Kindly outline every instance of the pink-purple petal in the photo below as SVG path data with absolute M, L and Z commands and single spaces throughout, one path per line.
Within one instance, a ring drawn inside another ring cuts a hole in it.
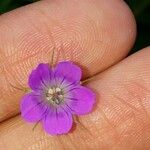
M 65 77 L 65 79 L 70 81 L 73 82 L 79 82 L 81 79 L 82 73 L 80 68 L 76 65 L 68 61 L 64 61 L 59 63 L 58 63 L 55 69 L 55 76 L 57 77 L 62 76 L 60 77 Z
M 88 113 L 92 111 L 94 103 L 95 103 L 95 95 L 93 91 L 88 88 L 81 86 L 79 82 L 80 82 L 82 74 L 81 69 L 76 65 L 71 62 L 67 61 L 63 61 L 63 62 L 58 63 L 54 69 L 51 69 L 49 65 L 47 64 L 39 64 L 37 68 L 30 73 L 28 84 L 29 82 L 29 85 L 32 90 L 32 92 L 27 94 L 22 98 L 21 106 L 21 115 L 25 120 L 29 122 L 33 122 L 42 121 L 43 126 L 45 130 L 48 134 L 55 135 L 68 133 L 70 130 L 72 126 L 73 121 L 72 114 L 83 115 Z M 65 100 L 59 105 L 54 105 L 46 100 L 47 95 L 50 87 L 53 88 L 55 87 L 62 88 Z
M 48 81 L 50 81 L 51 72 L 52 72 L 48 64 L 41 64 L 43 63 L 39 64 L 37 68 L 36 69 L 32 71 L 29 77 L 29 82 L 28 80 L 29 86 L 30 86 L 32 90 L 39 90 L 44 86 L 46 86 Z
M 67 112 L 63 110 L 61 112 L 51 111 L 47 114 L 47 115 L 43 120 L 43 126 L 45 130 L 48 134 L 55 135 L 63 134 L 68 133 L 72 126 L 72 122 L 73 122 L 71 113 Z
M 26 121 L 31 122 L 35 122 L 41 120 L 41 119 L 43 115 L 46 110 L 46 105 L 44 105 L 42 99 L 41 101 L 40 97 L 35 95 L 35 93 L 28 93 L 30 94 L 26 94 L 23 98 L 21 104 L 21 115 Z
M 88 113 L 92 111 L 94 103 L 95 103 L 95 95 L 93 91 L 88 88 L 81 86 L 79 86 L 79 87 L 73 90 L 72 91 L 72 99 L 70 99 L 70 103 L 68 103 L 68 104 L 73 111 L 73 113 L 79 115 L 83 115 Z

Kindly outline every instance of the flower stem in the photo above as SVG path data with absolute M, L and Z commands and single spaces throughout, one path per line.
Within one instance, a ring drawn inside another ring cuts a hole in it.
M 30 88 L 20 87 L 18 87 L 14 85 L 9 82 L 9 85 L 14 88 L 21 91 L 25 92 L 25 93 L 30 91 Z
M 49 63 L 49 64 L 53 69 L 54 65 L 54 56 L 55 46 L 52 50 L 52 54 L 51 59 Z
M 90 77 L 82 81 L 81 80 L 81 84 L 84 84 L 94 79 L 95 77 L 96 76 L 91 76 L 93 77 Z
M 37 126 L 40 122 L 42 120 L 40 120 L 34 125 L 32 130 L 34 131 Z

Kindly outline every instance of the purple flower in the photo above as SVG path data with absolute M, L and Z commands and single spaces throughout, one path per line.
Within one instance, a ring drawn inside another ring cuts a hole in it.
M 49 64 L 39 64 L 37 68 L 33 70 L 29 77 L 29 85 L 32 90 L 30 93 L 28 93 L 23 97 L 21 105 L 21 115 L 26 121 L 31 122 L 36 122 L 41 121 L 46 132 L 52 135 L 63 134 L 69 132 L 72 126 L 73 120 L 72 115 L 76 114 L 77 115 L 83 115 L 90 112 L 92 110 L 95 99 L 95 94 L 89 89 L 80 85 L 81 75 L 81 69 L 77 66 L 70 62 L 61 62 L 54 68 L 50 68 Z

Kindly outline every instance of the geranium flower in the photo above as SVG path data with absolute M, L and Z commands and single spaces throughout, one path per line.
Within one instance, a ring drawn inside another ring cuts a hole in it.
M 85 87 L 80 84 L 81 76 L 81 69 L 76 65 L 68 61 L 64 61 L 57 64 L 55 68 L 51 68 L 48 64 L 39 64 L 37 68 L 31 72 L 28 83 L 32 91 L 24 96 L 22 100 L 21 107 L 21 115 L 26 121 L 31 122 L 36 122 L 41 121 L 46 132 L 52 135 L 63 134 L 68 132 L 71 128 L 73 123 L 73 119 L 72 115 L 83 115 L 88 113 L 92 110 L 95 99 L 95 94 L 89 89 Z

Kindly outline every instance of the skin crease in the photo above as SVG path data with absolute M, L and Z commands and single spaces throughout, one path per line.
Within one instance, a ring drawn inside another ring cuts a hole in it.
M 74 150 L 78 149 L 87 150 L 98 149 L 107 150 L 148 150 L 150 147 L 150 116 L 150 105 L 149 101 L 150 97 L 150 60 L 150 48 L 146 48 L 118 63 L 118 61 L 124 58 L 131 48 L 135 39 L 136 29 L 134 19 L 129 9 L 123 1 L 117 0 L 99 0 L 75 1 L 59 0 L 57 1 L 43 1 L 30 5 L 0 16 L 0 88 L 1 95 L 0 100 L 0 114 L 1 118 L 0 131 L 0 149 L 11 150 L 58 150 L 69 149 Z M 10 82 L 18 87 L 19 84 L 26 86 L 28 75 L 32 69 L 40 62 L 47 62 L 51 54 L 51 50 L 54 46 L 56 51 L 54 59 L 55 63 L 59 60 L 68 59 L 73 61 L 81 66 L 84 74 L 84 78 L 99 74 L 86 85 L 96 91 L 97 97 L 97 102 L 92 113 L 88 115 L 80 117 L 70 133 L 66 135 L 58 136 L 50 136 L 43 132 L 42 126 L 38 125 L 33 132 L 33 124 L 29 124 L 23 121 L 20 116 L 12 117 L 19 112 L 19 100 L 23 92 L 13 88 L 8 84 Z M 58 53 L 61 48 L 61 54 Z

